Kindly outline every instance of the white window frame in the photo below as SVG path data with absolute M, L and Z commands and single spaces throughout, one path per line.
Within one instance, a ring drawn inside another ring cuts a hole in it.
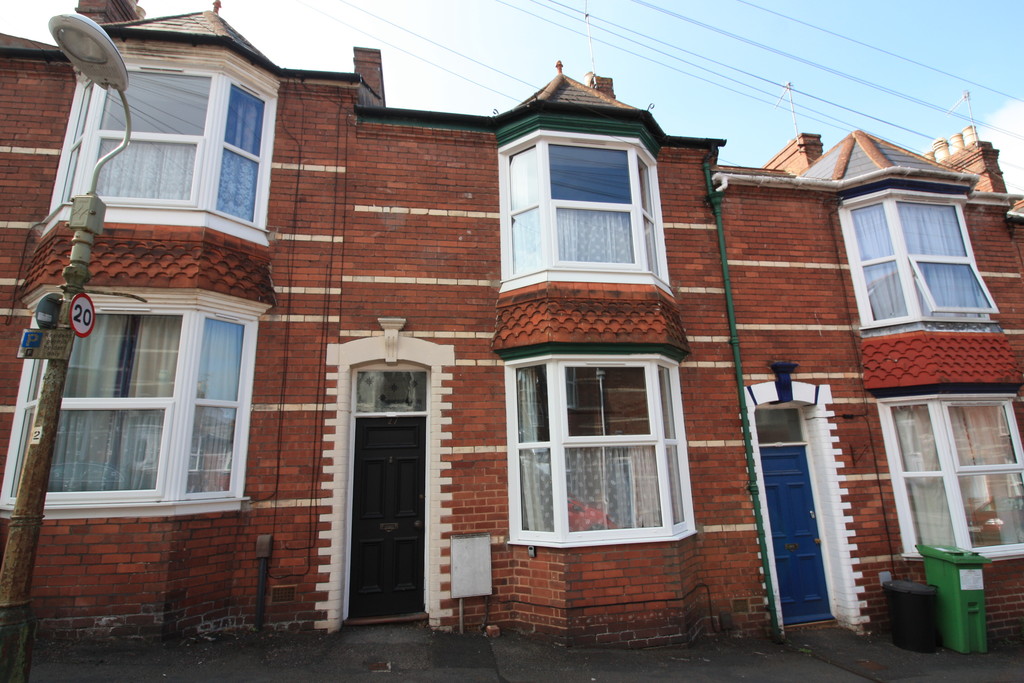
M 183 142 L 197 145 L 190 197 L 186 200 L 121 197 L 102 197 L 108 206 L 106 222 L 139 224 L 208 227 L 261 244 L 267 244 L 266 223 L 276 116 L 277 82 L 261 77 L 251 69 L 244 71 L 216 62 L 187 69 L 162 63 L 150 64 L 129 62 L 129 78 L 139 72 L 210 78 L 210 88 L 203 135 L 194 136 L 133 131 L 131 140 L 159 142 Z M 59 171 L 52 198 L 53 210 L 68 204 L 68 197 L 88 191 L 102 139 L 112 139 L 110 134 L 100 134 L 104 107 L 109 92 L 80 80 L 76 89 Z M 259 162 L 259 171 L 252 221 L 217 210 L 219 182 L 224 148 Z M 225 137 L 231 86 L 236 86 L 261 100 L 264 106 L 260 153 L 257 157 L 226 144 Z M 56 215 L 54 222 L 67 219 L 66 210 Z M 126 94 L 131 104 L 132 93 L 130 84 Z
M 499 148 L 499 186 L 501 202 L 503 292 L 546 281 L 601 282 L 652 284 L 671 292 L 667 276 L 667 262 L 661 211 L 656 159 L 646 149 L 639 139 L 541 130 Z M 553 145 L 572 146 L 625 151 L 628 155 L 631 204 L 618 204 L 552 199 L 550 189 L 550 162 L 547 150 Z M 556 211 L 561 208 L 629 213 L 634 263 L 621 263 L 564 261 L 558 259 Z M 541 238 L 540 268 L 516 274 L 513 269 L 511 191 L 510 165 L 512 157 L 531 148 L 537 148 L 538 207 Z M 641 166 L 647 170 L 646 187 L 640 181 Z
M 963 475 L 1014 474 L 1024 477 L 1024 452 L 1013 408 L 1013 396 L 971 395 L 948 396 L 930 395 L 893 399 L 880 399 L 878 404 L 905 554 L 910 557 L 920 556 L 915 547 L 918 542 L 906 482 L 913 478 L 938 478 L 943 481 L 956 547 L 973 549 L 989 558 L 1024 556 L 1024 543 L 973 547 L 964 509 L 959 479 Z M 1017 464 L 971 466 L 961 465 L 957 457 L 952 423 L 949 416 L 949 408 L 957 406 L 1000 406 L 1004 412 L 1012 446 L 1017 459 Z M 905 473 L 892 410 L 901 406 L 927 406 L 934 436 L 934 444 L 939 463 L 939 470 L 934 472 Z
M 906 191 L 883 191 L 844 201 L 840 215 L 861 321 L 864 328 L 884 327 L 918 321 L 989 320 L 989 314 L 999 312 L 977 266 L 963 211 L 965 198 Z M 930 255 L 910 255 L 907 249 L 898 211 L 898 203 L 925 204 L 954 207 L 966 255 L 961 257 Z M 965 265 L 970 268 L 990 306 L 975 308 L 938 306 L 920 269 L 920 262 Z M 866 267 L 892 261 L 899 277 L 907 315 L 900 317 L 875 319 L 872 310 L 864 271 Z M 862 261 L 852 211 L 882 204 L 893 251 L 893 255 Z M 930 310 L 923 310 L 917 293 L 920 292 Z
M 510 543 L 553 547 L 567 547 L 609 545 L 675 540 L 695 533 L 685 434 L 677 363 L 656 355 L 615 356 L 581 355 L 547 355 L 506 363 L 506 383 L 509 465 Z M 569 531 L 565 451 L 567 447 L 617 445 L 652 445 L 655 450 L 662 524 L 656 527 L 577 531 Z M 569 436 L 565 369 L 569 367 L 614 367 L 643 367 L 646 386 L 650 433 L 646 435 Z M 524 530 L 521 492 L 520 449 L 548 447 L 550 454 L 553 507 L 553 531 Z M 549 441 L 520 443 L 518 437 L 518 403 L 516 373 L 518 369 L 540 365 L 546 366 L 548 391 Z M 675 438 L 666 438 L 659 375 L 659 369 L 667 370 L 672 405 L 667 407 L 675 426 Z M 677 507 L 681 507 L 683 519 L 674 520 L 668 450 L 675 446 L 681 499 Z
M 174 315 L 182 318 L 173 396 L 165 398 L 119 399 L 65 398 L 62 404 L 70 409 L 134 409 L 157 408 L 165 410 L 156 483 L 154 489 L 125 491 L 49 492 L 46 499 L 46 517 L 68 518 L 182 514 L 238 509 L 243 500 L 258 325 L 258 317 L 267 306 L 207 292 L 166 291 L 145 293 L 146 303 L 126 302 L 125 298 L 92 293 L 98 314 L 149 315 Z M 237 409 L 230 485 L 226 491 L 186 493 L 195 410 L 197 406 L 231 407 Z M 224 402 L 196 398 L 196 390 L 205 319 L 210 318 L 242 325 L 243 335 L 237 400 Z M 16 493 L 14 487 L 30 429 L 37 387 L 45 370 L 45 361 L 26 360 L 22 371 L 18 401 L 13 422 L 0 501 L 0 514 L 13 508 Z

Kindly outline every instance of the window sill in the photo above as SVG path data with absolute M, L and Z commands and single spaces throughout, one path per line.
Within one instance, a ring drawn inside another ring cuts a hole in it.
M 990 333 L 999 333 L 1003 331 L 999 324 L 987 318 L 965 318 L 956 319 L 950 318 L 930 318 L 892 323 L 893 322 L 882 322 L 866 324 L 861 327 L 861 335 L 866 338 L 899 334 L 918 331 L 943 332 Z
M 530 546 L 554 548 L 566 548 L 625 545 L 632 544 L 673 542 L 696 535 L 697 531 L 687 530 L 668 535 L 636 537 L 600 538 L 574 538 L 570 540 L 559 541 L 552 539 L 527 539 L 521 538 L 515 539 L 509 538 L 508 545 Z M 590 532 L 595 534 L 600 532 Z
M 600 283 L 613 284 L 638 284 L 658 287 L 671 295 L 671 286 L 661 278 L 649 272 L 582 269 L 553 268 L 508 278 L 501 283 L 500 293 L 508 292 L 544 282 Z
M 115 503 L 48 503 L 45 508 L 45 519 L 74 519 L 130 517 L 169 517 L 241 510 L 250 501 L 242 498 L 209 498 L 197 500 L 143 503 L 137 502 Z M 9 519 L 13 508 L 13 504 L 0 505 L 0 518 Z
M 110 203 L 107 209 L 104 224 L 160 225 L 209 228 L 263 246 L 269 246 L 266 230 L 252 223 L 216 212 L 193 207 L 177 206 L 147 206 L 119 205 Z M 70 205 L 65 205 L 54 211 L 50 222 L 44 227 L 47 232 L 59 222 L 70 219 Z

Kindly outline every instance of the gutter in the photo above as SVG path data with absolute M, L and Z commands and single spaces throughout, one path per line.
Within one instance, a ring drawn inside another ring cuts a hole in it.
M 774 588 L 773 571 L 768 550 L 751 435 L 748 415 L 738 332 L 727 255 L 722 212 L 722 203 L 724 199 L 724 189 L 731 175 L 717 174 L 724 182 L 720 190 L 714 190 L 709 160 L 713 150 L 709 150 L 702 164 L 707 190 L 707 197 L 715 218 L 726 302 L 730 341 L 735 371 L 735 378 L 748 478 L 747 489 L 751 497 L 768 605 L 771 638 L 776 642 L 783 642 Z
M 892 166 L 847 179 L 838 180 L 788 176 L 764 175 L 721 172 L 714 174 L 714 181 L 719 184 L 728 183 L 747 185 L 785 187 L 815 190 L 842 190 L 894 176 L 901 177 L 910 176 L 968 184 L 965 192 L 971 191 L 981 177 L 977 175 L 932 169 L 916 169 L 900 166 Z

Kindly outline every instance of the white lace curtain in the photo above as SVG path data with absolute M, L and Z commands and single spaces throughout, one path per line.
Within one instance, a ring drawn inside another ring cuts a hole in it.
M 164 409 L 149 410 L 65 410 L 61 412 L 48 491 L 94 491 L 143 490 L 155 488 L 164 417 Z
M 190 200 L 195 166 L 196 144 L 170 143 L 146 141 L 133 141 L 130 146 L 102 168 L 97 191 L 100 195 L 114 197 L 172 200 Z M 101 155 L 107 153 L 117 145 L 120 141 L 104 140 L 101 146 Z
M 634 256 L 630 218 L 630 213 L 621 212 L 569 209 L 557 209 L 559 259 L 566 261 L 605 263 L 634 263 Z
M 544 531 L 553 531 L 553 498 L 550 453 L 549 448 L 520 448 L 520 479 L 522 518 L 523 530 Z
M 570 508 L 569 517 L 570 531 L 580 531 L 613 528 L 643 528 L 660 526 L 662 522 L 658 482 L 656 453 L 653 446 L 637 445 L 630 446 L 566 448 L 566 482 Z

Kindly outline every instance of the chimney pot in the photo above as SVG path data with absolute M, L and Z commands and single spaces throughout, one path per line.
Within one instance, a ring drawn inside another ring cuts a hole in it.
M 978 142 L 978 138 L 976 126 L 970 125 L 964 128 L 962 132 L 963 142 L 966 147 L 975 146 Z
M 938 138 L 933 141 L 932 148 L 936 161 L 940 162 L 949 156 L 949 150 L 948 143 L 945 138 Z

